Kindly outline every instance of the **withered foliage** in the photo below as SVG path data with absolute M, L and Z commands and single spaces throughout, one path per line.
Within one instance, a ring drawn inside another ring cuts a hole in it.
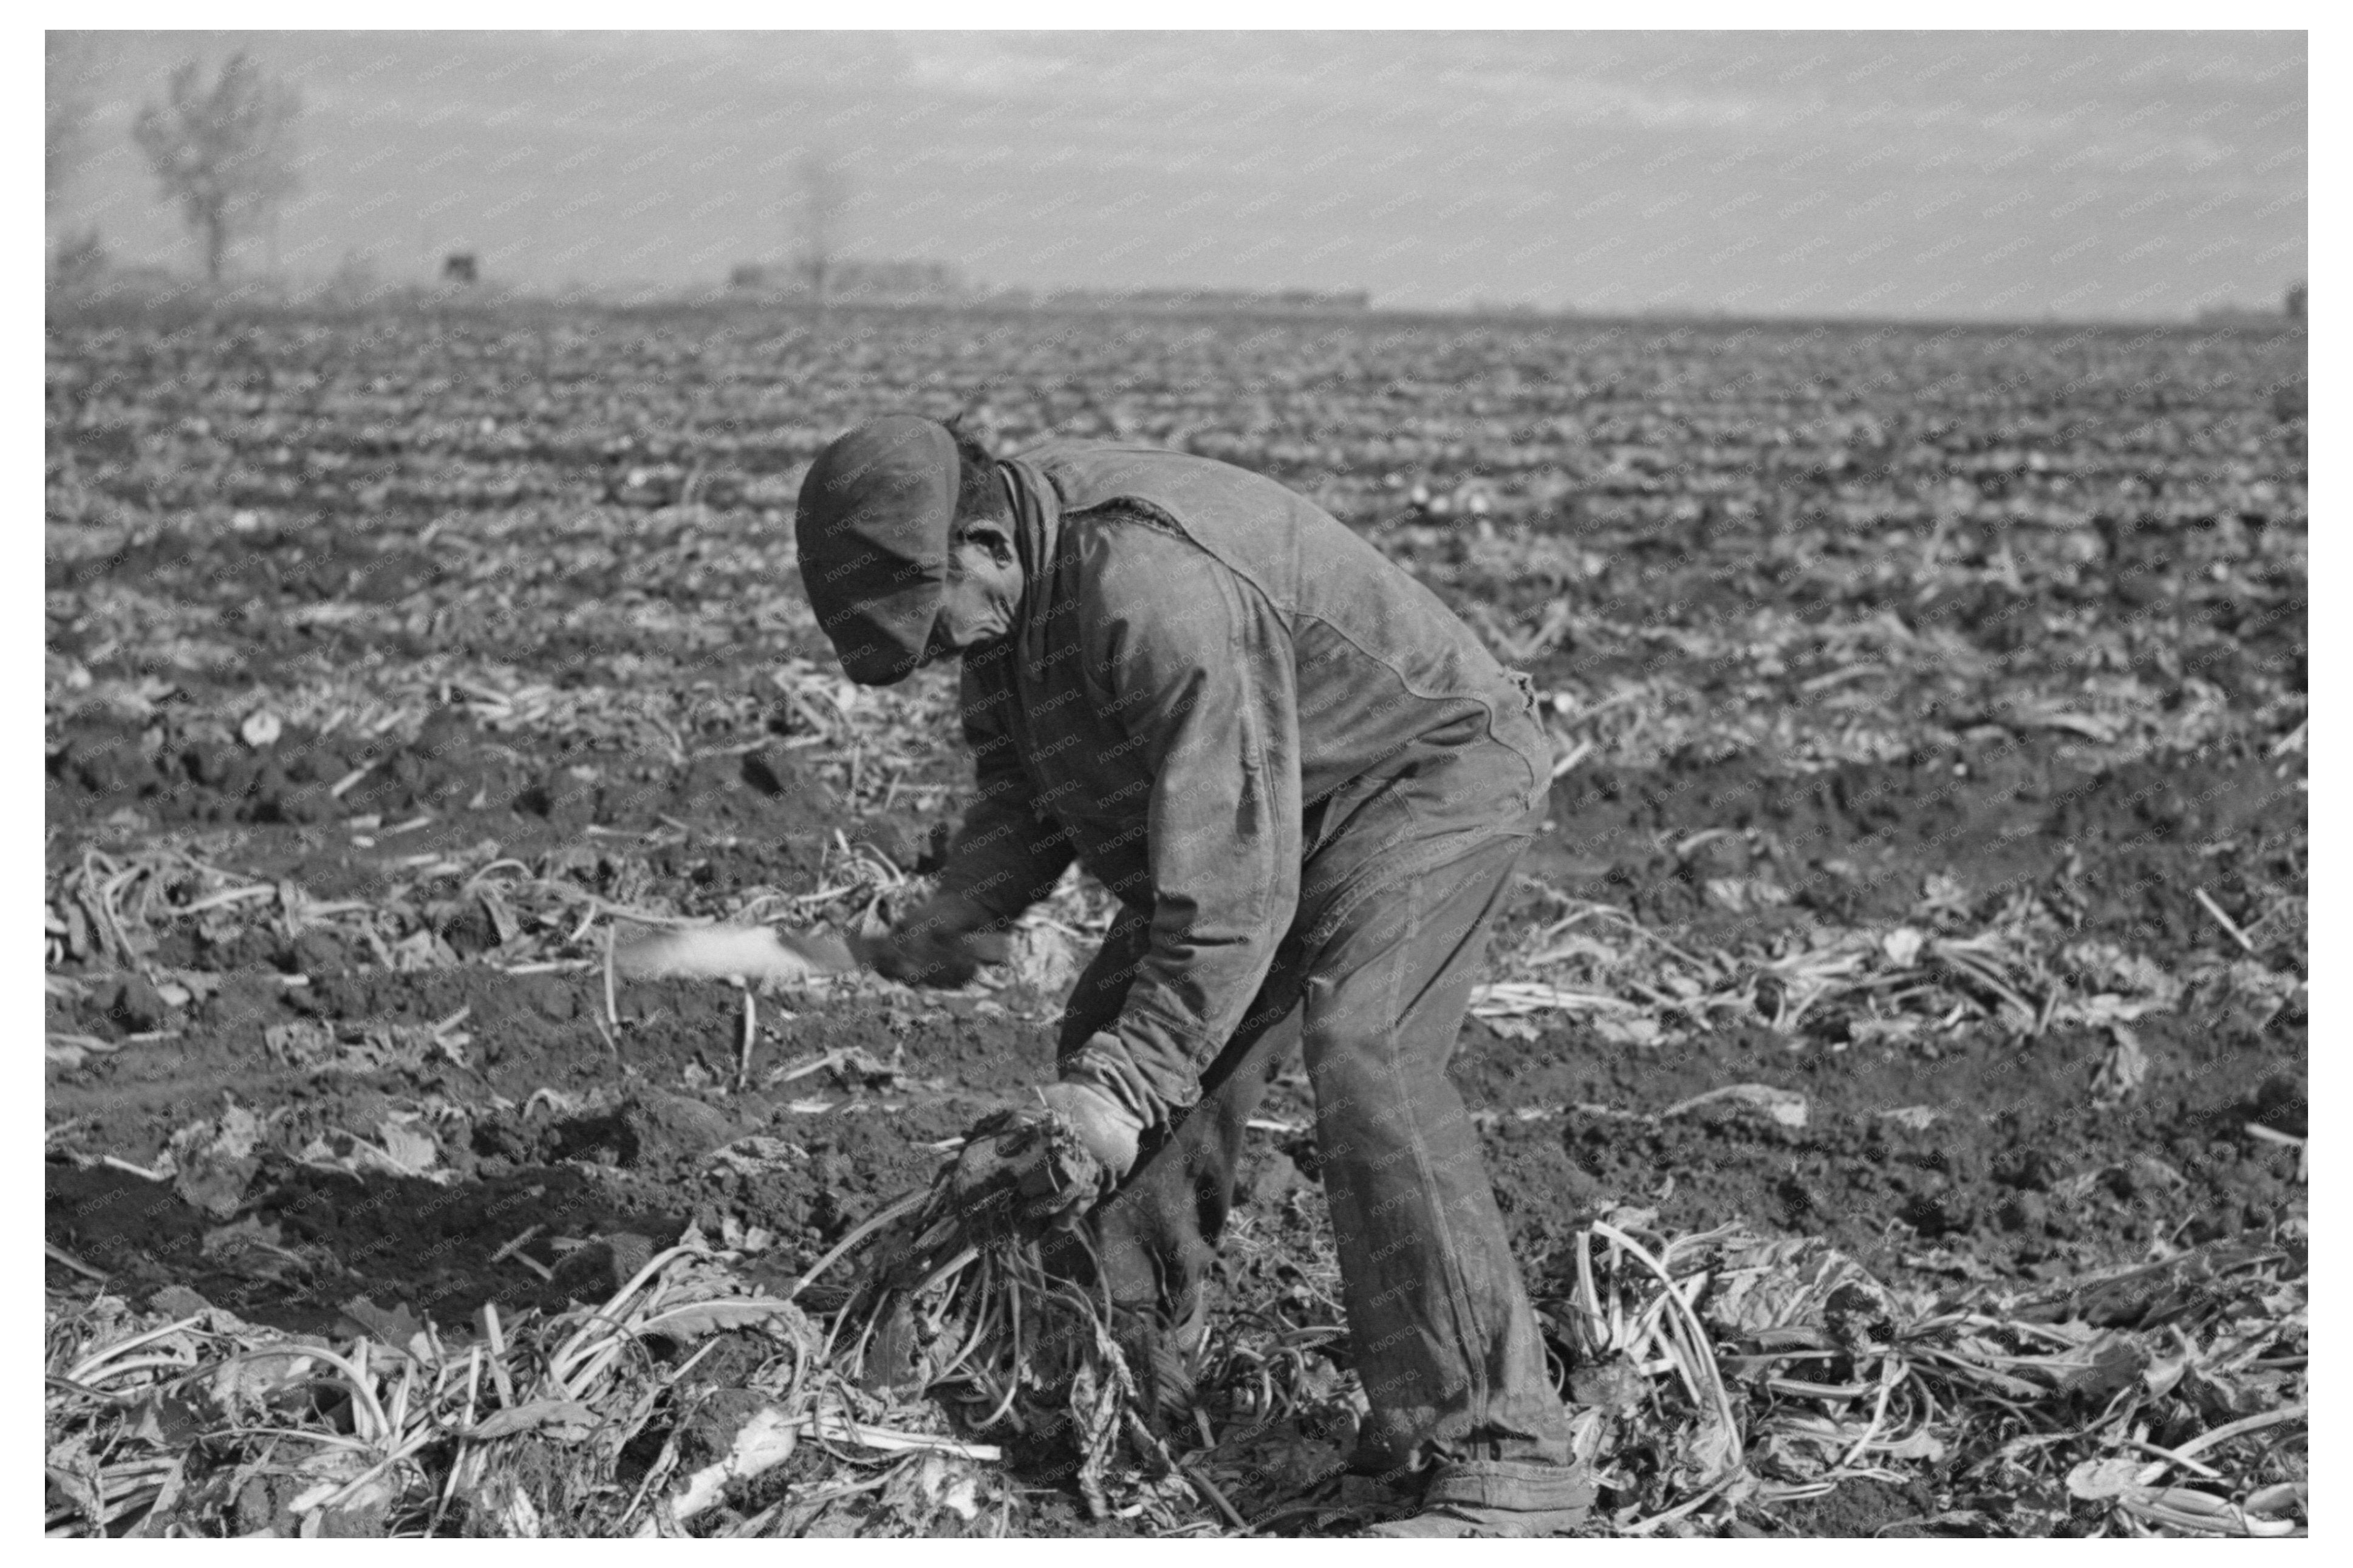
M 876 825 L 952 816 L 970 785 L 949 670 L 862 691 L 835 668 L 795 580 L 788 521 L 801 468 L 831 434 L 883 411 L 965 412 L 1004 449 L 1050 434 L 1154 441 L 1247 464 L 1306 491 L 1415 573 L 1539 687 L 1567 844 L 1647 775 L 1738 767 L 1771 784 L 1695 819 L 1620 811 L 1601 878 L 1524 879 L 1472 1012 L 1506 1043 L 1576 1038 L 1650 1053 L 1748 1029 L 1788 1052 L 1885 1058 L 2096 1040 L 2087 1103 L 2124 1113 L 2147 1098 L 2161 1030 L 2301 1031 L 2308 994 L 2304 826 L 2166 793 L 2171 769 L 2293 800 L 2305 789 L 2307 502 L 2300 337 L 2146 331 L 1007 321 L 849 313 L 824 331 L 765 316 L 499 315 L 119 321 L 52 318 L 47 393 L 45 953 L 52 1073 L 90 1072 L 171 1044 L 233 976 L 297 991 L 341 969 L 578 977 L 588 1050 L 621 1047 L 611 953 L 631 931 L 720 922 L 869 931 L 923 895 L 924 856 Z M 842 1212 L 797 1254 L 748 1215 L 627 1260 L 586 1305 L 439 1322 L 355 1300 L 337 1335 L 280 1332 L 169 1288 L 135 1310 L 116 1281 L 53 1239 L 45 1353 L 46 1528 L 61 1535 L 1002 1534 L 1108 1526 L 1166 1534 L 1334 1532 L 1363 1516 L 1342 1475 L 1363 1409 L 1317 1204 L 1238 1208 L 1189 1415 L 1160 1422 L 1102 1301 L 1005 1237 L 892 1273 L 882 1250 L 936 1214 L 924 1190 Z M 1912 1533 L 2285 1535 L 2307 1525 L 2307 1243 L 2295 1211 L 2213 1239 L 2156 1238 L 2128 1268 L 2006 1276 L 1954 1252 L 1938 1288 L 1869 1268 L 1815 1237 L 1682 1226 L 1613 1201 L 1525 1260 L 1609 1534 L 1738 1532 L 1850 1491 L 1905 1498 Z M 364 1120 L 325 1126 L 280 1104 L 193 1104 L 136 1163 L 53 1113 L 51 1160 L 144 1177 L 204 1220 L 203 1254 L 243 1278 L 305 1279 L 322 1255 L 248 1209 L 260 1163 L 448 1184 L 473 1106 L 405 1080 L 480 1063 L 498 1042 L 465 1006 L 420 1016 L 281 1018 L 252 1032 L 256 1062 L 303 1091 L 385 1083 Z M 2204 836 L 2111 868 L 2114 823 L 2038 807 L 2084 847 L 1992 888 L 1957 878 L 1941 826 L 2005 767 L 2056 761 L 2087 777 L 2127 774 L 2119 828 L 2155 843 L 2178 818 Z M 1070 878 L 956 1007 L 1042 1022 L 1113 912 L 1103 889 Z M 1794 1135 L 1816 1111 L 1787 1087 L 1727 1081 L 1650 1110 L 1532 1102 L 1478 1110 L 1490 1131 L 1574 1115 L 1653 1131 L 1731 1116 Z M 898 1082 L 907 1065 L 831 1041 L 783 1064 L 753 1055 L 774 994 L 746 993 L 743 1028 L 691 1090 Z M 1810 790 L 1891 833 L 1893 865 L 1803 853 L 1776 811 Z M 736 812 L 790 812 L 797 858 L 701 879 L 687 848 L 776 828 Z M 729 1169 L 802 1171 L 807 1152 L 767 1131 L 713 1153 Z M 2301 1125 L 2263 1110 L 2220 1132 L 2302 1163 Z M 807 982 L 894 1011 L 933 1005 L 868 976 Z M 2124 874 L 2158 918 L 2094 919 Z M 1967 1110 L 1922 1104 L 1873 1113 L 1915 1128 Z M 1950 782 L 1853 798 L 1904 768 Z M 494 1262 L 546 1275 L 520 1237 Z M 382 869 L 352 893 L 338 859 Z

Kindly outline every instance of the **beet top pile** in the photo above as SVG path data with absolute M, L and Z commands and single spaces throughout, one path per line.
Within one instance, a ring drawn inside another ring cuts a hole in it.
M 1340 1316 L 1304 1079 L 1279 1082 L 1253 1137 L 1184 1422 L 1151 1421 L 1103 1312 L 1008 1242 L 885 1268 L 959 1133 L 1047 1070 L 1055 1008 L 1112 912 L 1102 890 L 1070 881 L 972 985 L 923 991 L 858 974 L 742 987 L 623 973 L 608 957 L 645 931 L 717 921 L 861 931 L 916 900 L 971 782 L 944 676 L 860 690 L 833 666 L 791 570 L 788 517 L 801 469 L 826 437 L 879 411 L 974 412 L 1005 448 L 1053 433 L 1159 441 L 1263 469 L 1366 531 L 1537 681 L 1559 771 L 1454 1065 L 1598 1479 L 1597 1532 L 2291 1534 L 2306 1522 L 2306 468 L 2300 335 L 1143 321 L 571 313 L 188 321 L 53 318 L 47 374 L 47 1521 L 51 1533 L 1328 1533 L 1352 1517 L 1338 1474 L 1363 1405 Z

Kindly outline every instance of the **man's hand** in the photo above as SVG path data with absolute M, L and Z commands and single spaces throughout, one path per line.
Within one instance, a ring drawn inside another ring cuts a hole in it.
M 1080 1142 L 1109 1174 L 1112 1184 L 1126 1175 L 1136 1161 L 1143 1123 L 1113 1096 L 1089 1083 L 1058 1082 L 1039 1089 L 1039 1097 L 1050 1110 L 1066 1121 Z
M 954 1200 L 969 1233 L 976 1238 L 1048 1228 L 1072 1229 L 1135 1163 L 1142 1124 L 1110 1095 L 1083 1083 L 1057 1083 L 1039 1091 L 1042 1108 L 1000 1112 L 972 1128 L 953 1177 Z
M 882 976 L 907 984 L 952 988 L 970 983 L 981 963 L 1001 963 L 1006 955 L 1003 937 L 979 932 L 993 919 L 987 911 L 964 899 L 948 897 L 931 900 L 899 922 L 886 937 L 851 939 L 850 946 L 859 962 Z

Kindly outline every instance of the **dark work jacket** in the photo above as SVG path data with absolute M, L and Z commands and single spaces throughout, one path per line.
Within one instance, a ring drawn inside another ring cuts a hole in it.
M 964 658 L 965 731 L 976 754 L 980 795 L 952 844 L 938 885 L 1009 920 L 1047 893 L 1073 858 L 1124 901 L 1152 914 L 1152 939 L 1115 1032 L 1063 1062 L 1063 1076 L 1099 1083 L 1154 1121 L 1198 1099 L 1198 1078 L 1242 1018 L 1286 933 L 1336 921 L 1356 896 L 1459 851 L 1467 836 L 1525 830 L 1549 790 L 1549 753 L 1526 678 L 1505 669 L 1433 594 L 1332 516 L 1271 480 L 1228 464 L 1156 448 L 1056 441 L 1003 461 L 1026 585 L 1010 635 Z

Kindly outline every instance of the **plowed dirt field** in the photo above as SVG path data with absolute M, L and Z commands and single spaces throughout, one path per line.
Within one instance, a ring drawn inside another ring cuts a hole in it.
M 327 1339 L 601 1302 L 691 1226 L 754 1283 L 781 1290 L 878 1205 L 928 1181 L 945 1142 L 1049 1073 L 1055 1005 L 1108 906 L 1073 883 L 1022 937 L 1014 963 L 958 992 L 845 979 L 750 997 L 725 984 L 607 982 L 604 944 L 635 917 L 859 923 L 906 903 L 969 782 L 941 673 L 883 694 L 849 689 L 811 623 L 790 557 L 790 498 L 817 445 L 871 412 L 977 409 L 1006 449 L 1047 434 L 1141 437 L 1249 463 L 1313 493 L 1425 577 L 1547 692 L 1563 773 L 1456 1067 L 1526 1270 L 1547 1300 L 1568 1289 L 1579 1227 L 1637 1210 L 1676 1235 L 1738 1221 L 1762 1237 L 1820 1237 L 1893 1287 L 2025 1291 L 2207 1247 L 2301 1250 L 2306 1103 L 2305 476 L 2301 336 L 1187 323 L 874 315 L 805 321 L 574 314 L 52 323 L 48 339 L 47 1217 L 53 1307 L 105 1293 L 174 1318 L 202 1310 Z M 1311 1107 L 1294 1073 L 1265 1110 L 1218 1313 L 1236 1331 L 1320 1246 Z M 1747 1512 L 1772 1532 L 2000 1528 L 1986 1478 L 1928 1468 Z M 1011 1529 L 1103 1529 L 1040 1480 Z M 2040 1530 L 2086 1529 L 2098 1510 L 2055 1493 Z

